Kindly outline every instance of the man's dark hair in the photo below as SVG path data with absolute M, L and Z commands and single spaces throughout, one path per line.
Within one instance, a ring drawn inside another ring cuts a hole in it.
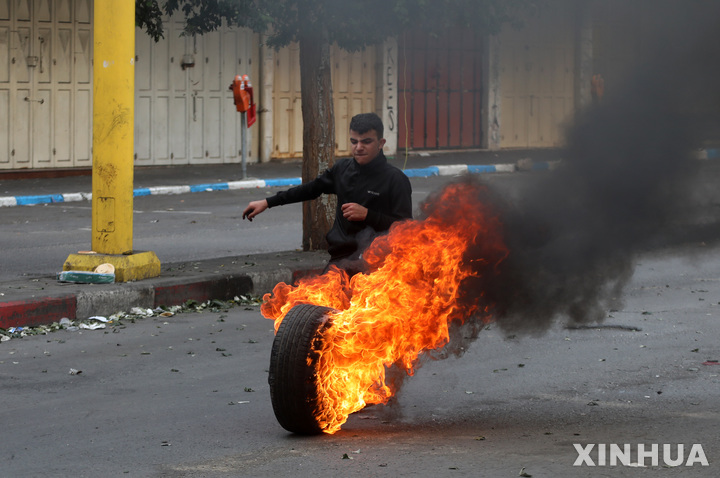
M 381 119 L 376 113 L 362 113 L 354 116 L 351 118 L 349 129 L 360 134 L 364 134 L 371 130 L 376 130 L 379 139 L 383 139 L 384 127 Z

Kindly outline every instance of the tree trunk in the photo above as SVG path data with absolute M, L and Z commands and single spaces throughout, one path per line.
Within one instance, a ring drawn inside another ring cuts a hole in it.
M 303 158 L 302 177 L 303 183 L 314 179 L 333 164 L 335 147 L 334 136 L 334 117 L 331 78 L 330 47 L 326 34 L 322 31 L 310 32 L 299 39 L 303 133 Z M 303 202 L 303 251 L 327 249 L 326 235 L 333 223 L 334 219 L 336 200 L 335 196 L 322 195 L 319 199 Z

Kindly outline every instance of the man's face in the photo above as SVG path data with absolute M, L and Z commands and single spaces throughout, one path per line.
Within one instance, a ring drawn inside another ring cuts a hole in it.
M 350 138 L 352 155 L 359 165 L 363 165 L 367 164 L 377 157 L 385 143 L 385 139 L 379 139 L 376 130 L 370 130 L 363 134 L 350 130 Z

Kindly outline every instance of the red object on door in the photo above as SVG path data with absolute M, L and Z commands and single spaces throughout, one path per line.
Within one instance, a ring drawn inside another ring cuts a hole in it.
M 256 121 L 257 116 L 256 115 L 256 104 L 254 103 L 252 104 L 251 104 L 247 112 L 247 126 L 248 128 L 253 125 Z

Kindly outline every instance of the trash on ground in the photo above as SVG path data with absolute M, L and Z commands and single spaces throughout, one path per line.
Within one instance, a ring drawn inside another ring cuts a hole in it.
M 112 264 L 108 263 L 104 263 L 99 265 L 95 268 L 93 272 L 101 274 L 114 274 L 115 272 L 115 268 Z
M 57 274 L 57 281 L 62 282 L 81 283 L 98 284 L 115 283 L 115 273 L 104 273 L 85 271 L 63 271 L 58 273 Z
M 150 317 L 154 315 L 154 313 L 152 309 L 146 308 L 134 307 L 130 309 L 130 314 L 135 315 L 137 315 L 146 317 Z
M 88 320 L 93 320 L 102 322 L 106 323 L 110 321 L 111 320 L 107 318 L 102 316 L 92 316 L 87 319 Z

